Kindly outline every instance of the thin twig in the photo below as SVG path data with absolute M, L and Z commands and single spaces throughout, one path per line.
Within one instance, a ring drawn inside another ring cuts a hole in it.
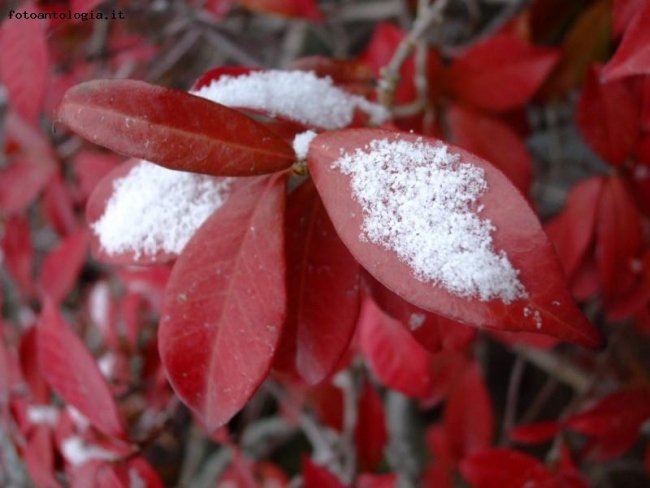
M 392 106 L 393 96 L 400 77 L 399 72 L 401 67 L 413 50 L 421 36 L 423 36 L 427 29 L 436 22 L 442 22 L 442 13 L 447 5 L 449 0 L 438 0 L 423 11 L 419 13 L 414 22 L 411 30 L 398 46 L 391 60 L 387 66 L 382 69 L 378 87 L 378 99 L 380 103 L 386 107 Z
M 571 387 L 580 394 L 587 392 L 590 388 L 592 383 L 592 379 L 590 374 L 576 365 L 562 358 L 555 353 L 531 348 L 524 346 L 516 346 L 516 352 L 533 364 L 548 374 Z
M 507 444 L 507 432 L 515 425 L 518 406 L 518 402 L 521 384 L 526 364 L 525 360 L 521 356 L 517 356 L 513 365 L 510 376 L 507 394 L 501 438 L 501 444 Z

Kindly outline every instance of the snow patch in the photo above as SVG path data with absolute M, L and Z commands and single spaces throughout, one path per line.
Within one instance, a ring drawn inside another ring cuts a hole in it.
M 413 331 L 417 329 L 422 326 L 426 318 L 425 314 L 419 313 L 412 313 L 409 318 L 408 324 L 411 331 Z
M 132 251 L 137 259 L 144 255 L 152 256 L 161 251 L 169 253 L 179 254 L 200 225 L 216 210 L 224 204 L 229 195 L 231 178 L 218 178 L 167 169 L 143 160 L 124 177 L 114 181 L 112 194 L 100 219 L 90 225 L 92 229 L 98 237 L 102 248 L 111 255 Z
M 68 463 L 75 465 L 81 465 L 88 461 L 96 459 L 112 461 L 118 459 L 116 453 L 103 449 L 97 446 L 87 444 L 80 436 L 73 436 L 65 439 L 61 442 L 61 453 Z
M 344 155 L 332 164 L 332 168 L 350 176 L 354 198 L 359 202 L 363 210 L 363 223 L 360 237 L 393 251 L 410 267 L 418 280 L 441 286 L 454 295 L 466 298 L 477 298 L 483 301 L 498 299 L 507 304 L 527 296 L 526 290 L 504 251 L 495 251 L 491 234 L 496 229 L 489 219 L 480 219 L 478 213 L 478 200 L 488 189 L 483 169 L 461 161 L 460 156 L 449 153 L 445 144 L 432 145 L 419 139 L 415 142 L 377 139 L 371 142 L 363 149 Z
M 313 139 L 317 136 L 316 132 L 310 130 L 302 133 L 298 134 L 294 137 L 293 144 L 293 148 L 296 154 L 298 160 L 302 160 L 306 159 L 308 153 L 309 145 Z
M 389 118 L 389 113 L 385 108 L 360 96 L 350 94 L 336 87 L 329 77 L 319 78 L 312 72 L 270 70 L 255 72 L 238 76 L 222 76 L 201 89 L 189 92 L 195 95 L 231 107 L 246 108 L 265 111 L 274 116 L 279 115 L 308 125 L 330 130 L 346 127 L 352 122 L 355 109 L 359 109 L 368 115 L 372 124 L 379 125 Z
M 54 427 L 57 425 L 59 417 L 59 409 L 50 405 L 32 405 L 28 407 L 26 412 L 28 420 L 33 424 L 45 424 Z

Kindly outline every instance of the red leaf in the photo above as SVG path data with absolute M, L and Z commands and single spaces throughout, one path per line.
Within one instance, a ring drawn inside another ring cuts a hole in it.
M 447 85 L 452 94 L 460 100 L 482 109 L 497 111 L 504 111 L 520 107 L 532 97 L 542 84 L 559 58 L 559 52 L 554 49 L 536 47 L 517 38 L 505 35 L 496 35 L 473 46 L 461 57 L 453 62 L 447 73 Z
M 451 105 L 447 111 L 447 120 L 453 133 L 454 141 L 460 146 L 489 161 L 502 171 L 524 195 L 528 194 L 533 176 L 533 167 L 531 158 L 525 146 L 516 132 L 507 125 L 493 117 L 471 109 L 456 105 Z
M 92 193 L 101 180 L 121 163 L 120 159 L 114 155 L 91 151 L 80 151 L 75 156 L 73 163 L 74 170 L 81 199 L 86 200 Z
M 28 219 L 21 215 L 16 215 L 6 220 L 4 224 L 4 234 L 2 242 L 2 252 L 4 256 L 3 263 L 6 267 L 10 275 L 24 294 L 31 295 L 34 291 L 34 286 L 32 278 L 33 257 L 33 251 L 31 235 Z
M 620 177 L 612 176 L 605 181 L 598 206 L 596 262 L 600 281 L 607 301 L 616 296 L 628 292 L 636 280 L 636 274 L 632 268 L 632 261 L 640 257 L 642 241 L 641 215 L 632 198 L 624 182 Z
M 44 376 L 50 385 L 65 402 L 75 407 L 97 428 L 107 434 L 120 438 L 125 438 L 124 425 L 107 383 L 98 368 L 94 359 L 80 338 L 71 330 L 51 300 L 46 300 L 38 328 L 38 356 Z
M 72 288 L 83 265 L 88 251 L 88 231 L 84 229 L 67 238 L 48 254 L 44 260 L 39 279 L 42 295 L 49 298 L 55 303 L 62 301 Z
M 243 407 L 267 375 L 286 315 L 285 268 L 282 232 L 284 205 L 285 177 L 273 177 L 255 180 L 235 193 L 221 209 L 209 218 L 189 242 L 173 269 L 167 288 L 161 316 L 159 338 L 161 358 L 172 386 L 183 401 L 197 414 L 209 431 L 213 431 L 227 422 Z
M 558 254 L 568 278 L 573 277 L 593 241 L 598 205 L 603 185 L 603 177 L 594 177 L 579 183 L 570 189 L 563 211 L 546 225 L 546 231 Z
M 57 112 L 57 119 L 88 140 L 129 156 L 148 160 L 173 169 L 220 176 L 248 176 L 279 171 L 290 167 L 296 158 L 292 147 L 265 127 L 238 111 L 187 93 L 131 80 L 97 80 L 77 85 L 66 93 Z
M 284 349 L 278 351 L 275 361 L 296 363 L 298 373 L 310 384 L 318 383 L 333 371 L 347 348 L 355 329 L 360 306 L 359 283 L 359 266 L 337 235 L 312 183 L 308 180 L 290 195 L 286 217 L 288 312 L 283 338 Z
M 511 441 L 523 444 L 535 444 L 549 441 L 555 437 L 560 429 L 560 425 L 555 421 L 544 421 L 542 422 L 537 422 L 532 424 L 520 425 L 511 429 L 508 433 L 508 436 Z
M 57 175 L 50 180 L 43 195 L 42 202 L 44 209 L 44 213 L 49 223 L 60 236 L 67 236 L 78 230 L 79 224 L 74 207 L 74 203 L 69 189 L 60 175 Z
M 540 332 L 591 347 L 599 345 L 601 341 L 599 334 L 575 305 L 566 287 L 562 270 L 534 212 L 523 198 L 502 173 L 483 160 L 455 146 L 448 146 L 448 153 L 458 155 L 462 161 L 482 169 L 488 188 L 476 203 L 484 206 L 480 217 L 489 220 L 496 229 L 492 235 L 494 249 L 505 252 L 514 269 L 519 271 L 518 278 L 527 291 L 527 298 L 520 298 L 508 303 L 498 299 L 483 301 L 451 293 L 444 287 L 416 279 L 410 265 L 400 259 L 397 253 L 367 239 L 361 239 L 364 222 L 364 210 L 353 194 L 351 178 L 332 164 L 344 154 L 367 153 L 370 143 L 377 140 L 387 144 L 400 141 L 433 149 L 440 143 L 436 140 L 375 129 L 360 129 L 329 132 L 318 136 L 311 142 L 308 162 L 311 174 L 337 231 L 356 259 L 377 279 L 390 289 L 414 305 L 474 326 L 514 331 Z M 416 208 L 413 212 L 425 212 L 426 208 Z
M 631 448 L 640 433 L 641 426 L 650 416 L 650 389 L 641 387 L 632 389 L 618 391 L 602 398 L 594 405 L 579 413 L 573 415 L 566 420 L 565 424 L 567 428 L 599 439 L 601 452 L 596 454 L 599 459 L 610 459 L 621 455 Z
M 645 2 L 633 18 L 626 30 L 622 40 L 612 58 L 604 67 L 601 75 L 604 80 L 612 80 L 629 76 L 650 73 L 650 29 L 647 28 L 650 23 L 650 3 Z
M 345 488 L 346 486 L 332 473 L 324 467 L 315 464 L 308 458 L 303 458 L 302 467 L 303 484 L 304 488 Z
M 418 344 L 404 327 L 400 323 L 381 312 L 377 306 L 370 300 L 366 300 L 363 305 L 359 325 L 359 344 L 361 351 L 371 370 L 380 380 L 383 384 L 408 396 L 421 399 L 425 399 L 430 393 L 433 386 L 431 366 L 433 358 L 423 347 Z
M 357 451 L 357 458 L 360 469 L 364 471 L 374 471 L 383 458 L 383 453 L 388 439 L 388 435 L 385 423 L 385 415 L 382 400 L 380 396 L 377 392 L 367 381 L 362 387 L 358 404 L 358 414 L 354 434 L 354 438 Z
M 639 133 L 640 125 L 640 113 L 639 104 L 625 82 L 617 81 L 601 84 L 598 78 L 599 69 L 593 67 L 587 75 L 581 94 L 576 107 L 576 122 L 583 136 L 589 145 L 606 161 L 614 166 L 620 167 L 632 153 Z
M 494 417 L 490 397 L 478 366 L 474 363 L 465 369 L 465 376 L 451 392 L 445 408 L 443 421 L 451 451 L 456 459 L 461 460 L 477 451 L 490 445 L 494 432 Z
M 14 160 L 9 166 L 0 173 L 0 209 L 6 214 L 11 214 L 20 212 L 26 210 L 26 207 L 35 200 L 38 194 L 46 185 L 52 174 L 52 168 L 43 165 L 33 164 L 28 158 L 20 157 Z
M 355 488 L 396 488 L 398 485 L 398 476 L 394 473 L 390 473 L 379 475 L 365 473 L 359 475 L 356 481 Z
M 365 280 L 373 300 L 382 310 L 393 318 L 401 322 L 404 327 L 411 331 L 412 336 L 426 349 L 432 353 L 437 353 L 441 348 L 458 350 L 465 347 L 472 342 L 476 334 L 476 329 L 419 308 L 401 298 L 369 275 L 365 274 Z
M 231 9 L 234 4 L 236 4 L 236 0 L 208 0 L 204 2 L 192 2 L 203 6 L 203 10 L 209 13 L 216 20 L 221 20 L 225 18 Z
M 638 12 L 640 11 L 646 0 L 614 0 L 613 11 L 613 35 L 617 38 L 621 36 L 625 31 Z
M 559 484 L 545 466 L 536 459 L 526 454 L 514 450 L 504 449 L 487 449 L 476 453 L 460 463 L 460 472 L 473 488 L 522 488 L 528 486 L 533 486 L 537 488 L 560 488 Z
M 34 427 L 33 431 L 28 435 L 27 442 L 23 452 L 23 457 L 31 479 L 39 486 L 50 488 L 55 488 L 61 486 L 56 480 L 54 472 L 54 451 L 50 427 L 42 425 Z
M 46 22 L 37 20 L 23 20 L 15 18 L 6 18 L 0 29 L 0 73 L 12 107 L 18 114 L 31 124 L 36 123 L 43 102 L 49 66 L 47 41 L 46 40 Z M 28 1 L 20 5 L 19 12 L 26 11 L 30 13 L 36 12 L 33 2 Z

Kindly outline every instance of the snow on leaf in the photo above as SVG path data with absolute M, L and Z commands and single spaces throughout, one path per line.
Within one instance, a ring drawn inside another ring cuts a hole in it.
M 285 177 L 279 175 L 268 178 L 255 179 L 235 193 L 221 209 L 210 217 L 189 242 L 174 267 L 168 283 L 162 308 L 159 335 L 159 350 L 168 378 L 180 398 L 196 413 L 208 430 L 213 431 L 227 422 L 244 406 L 267 375 L 286 315 L 285 266 L 282 229 L 284 209 Z
M 532 209 L 504 175 L 487 162 L 455 146 L 444 147 L 438 140 L 376 129 L 353 129 L 322 134 L 312 141 L 308 158 L 310 172 L 337 231 L 356 259 L 381 283 L 414 305 L 474 326 L 506 330 L 540 332 L 592 347 L 600 344 L 600 336 L 572 301 L 559 263 Z
M 230 107 L 261 110 L 274 116 L 278 115 L 314 127 L 326 129 L 336 129 L 345 127 L 352 123 L 355 111 L 358 109 L 368 114 L 373 124 L 380 124 L 389 117 L 386 110 L 362 97 L 350 94 L 336 87 L 329 77 L 320 78 L 310 72 L 269 70 L 271 71 L 255 71 L 237 76 L 223 75 L 193 93 L 199 97 L 203 97 Z
M 57 111 L 57 120 L 92 142 L 126 155 L 151 161 L 171 169 L 222 176 L 249 176 L 276 172 L 290 167 L 296 157 L 290 145 L 264 126 L 242 113 L 224 106 L 184 92 L 151 85 L 136 80 L 95 80 L 80 84 L 67 91 Z
M 179 255 L 191 237 L 207 218 L 226 202 L 230 193 L 232 179 L 214 177 L 170 170 L 145 161 L 132 161 L 124 164 L 109 174 L 98 186 L 91 196 L 88 206 L 87 217 L 99 248 L 99 255 L 118 259 L 127 254 L 137 261 L 152 260 L 156 257 Z

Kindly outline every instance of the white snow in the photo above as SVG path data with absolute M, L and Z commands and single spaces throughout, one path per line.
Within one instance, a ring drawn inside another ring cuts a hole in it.
M 116 459 L 119 457 L 115 453 L 101 448 L 97 446 L 88 444 L 79 436 L 72 436 L 63 440 L 61 444 L 61 451 L 63 456 L 67 462 L 73 465 L 80 465 L 86 462 L 94 459 L 107 460 L 111 461 Z
M 491 233 L 496 229 L 489 219 L 480 219 L 478 201 L 488 189 L 483 169 L 460 160 L 460 156 L 449 153 L 446 145 L 435 145 L 419 140 L 415 143 L 404 140 L 388 141 L 378 138 L 364 148 L 342 156 L 331 167 L 351 176 L 351 184 L 354 196 L 363 209 L 363 223 L 360 237 L 393 251 L 410 267 L 418 280 L 432 283 L 459 297 L 477 298 L 483 301 L 499 299 L 506 304 L 528 295 L 505 252 L 495 250 Z
M 207 218 L 228 199 L 231 178 L 218 178 L 167 169 L 143 160 L 130 171 L 126 176 L 115 181 L 113 192 L 100 219 L 90 225 L 92 229 L 98 237 L 102 247 L 109 255 L 132 251 L 137 259 L 144 255 L 154 256 L 158 251 L 179 254 L 194 233 Z
M 409 317 L 408 325 L 409 325 L 410 330 L 414 331 L 415 330 L 422 326 L 426 318 L 425 314 L 419 313 L 412 313 Z
M 28 407 L 26 412 L 28 420 L 33 424 L 45 424 L 54 427 L 57 425 L 59 417 L 59 409 L 50 405 L 32 405 Z
M 81 412 L 71 405 L 67 405 L 66 410 L 76 427 L 80 430 L 84 430 L 89 427 L 90 423 L 86 416 L 81 413 Z
M 371 102 L 360 96 L 350 94 L 336 87 L 329 77 L 319 78 L 312 72 L 271 70 L 255 72 L 238 76 L 223 76 L 200 89 L 190 93 L 230 107 L 246 108 L 265 111 L 273 115 L 279 115 L 312 126 L 330 130 L 346 127 L 352 122 L 355 109 L 359 109 L 368 115 L 372 124 L 379 125 L 389 117 L 388 111 L 380 105 Z
M 129 488 L 147 488 L 147 483 L 142 478 L 137 470 L 133 468 L 128 470 L 129 482 Z
M 99 329 L 104 334 L 108 334 L 110 306 L 110 285 L 105 281 L 101 281 L 92 288 L 89 297 L 89 314 L 92 321 Z
M 310 142 L 317 136 L 316 132 L 309 130 L 302 133 L 295 135 L 293 143 L 293 148 L 296 154 L 298 160 L 303 160 L 307 158 L 308 151 Z

